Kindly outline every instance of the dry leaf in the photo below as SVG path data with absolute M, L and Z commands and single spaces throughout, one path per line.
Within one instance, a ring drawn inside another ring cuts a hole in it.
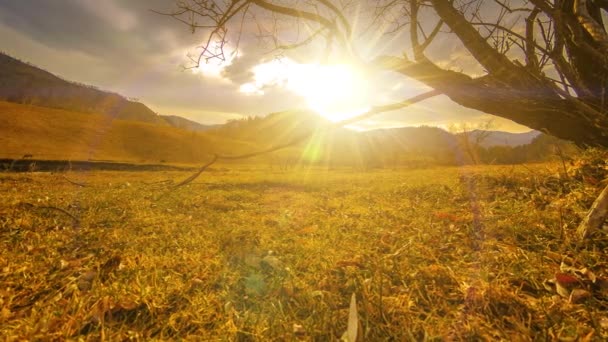
M 104 263 L 101 267 L 100 273 L 101 277 L 102 280 L 106 280 L 109 275 L 118 268 L 121 262 L 121 257 L 119 256 L 113 256 Z
M 304 328 L 302 325 L 294 323 L 293 326 L 293 332 L 295 336 L 300 337 L 300 338 L 305 336 L 306 333 Z
M 347 328 L 346 332 L 342 336 L 342 340 L 348 342 L 355 342 L 357 339 L 359 323 L 356 298 L 355 293 L 353 293 L 351 297 L 350 305 L 349 310 L 349 315 Z
M 559 295 L 565 298 L 569 298 L 572 291 L 576 286 L 580 284 L 579 279 L 575 277 L 568 274 L 562 273 L 555 273 L 556 286 L 556 290 Z
M 591 293 L 583 289 L 573 289 L 570 294 L 569 301 L 569 302 L 574 304 L 579 303 L 585 299 L 590 297 Z

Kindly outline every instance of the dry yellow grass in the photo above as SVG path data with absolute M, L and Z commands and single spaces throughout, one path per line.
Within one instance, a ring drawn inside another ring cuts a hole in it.
M 577 246 L 568 239 L 583 209 L 593 198 L 595 188 L 572 175 L 566 183 L 543 165 L 520 167 L 445 168 L 431 170 L 354 172 L 348 170 L 326 171 L 312 169 L 281 172 L 264 169 L 213 169 L 190 185 L 160 197 L 171 182 L 188 176 L 184 173 L 69 173 L 64 176 L 87 187 L 77 187 L 56 174 L 0 174 L 0 238 L 3 248 L 0 253 L 0 334 L 9 340 L 63 339 L 108 340 L 137 339 L 242 340 L 336 340 L 345 332 L 351 295 L 357 296 L 362 340 L 600 340 L 608 338 L 607 289 L 593 289 L 592 296 L 574 304 L 542 285 L 559 270 L 562 255 L 590 269 L 601 279 L 606 278 L 608 241 L 600 236 L 588 249 Z

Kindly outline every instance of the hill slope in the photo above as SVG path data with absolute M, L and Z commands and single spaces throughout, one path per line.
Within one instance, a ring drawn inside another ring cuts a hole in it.
M 276 154 L 284 158 L 295 159 L 299 162 L 313 162 L 328 165 L 346 165 L 366 167 L 403 164 L 406 159 L 408 164 L 420 164 L 420 162 L 432 162 L 444 164 L 454 163 L 457 153 L 457 141 L 453 135 L 439 128 L 431 127 L 410 127 L 359 132 L 342 128 L 330 130 L 325 129 L 332 123 L 311 112 L 286 112 L 274 113 L 262 118 L 258 117 L 231 122 L 209 132 L 219 136 L 266 145 L 280 145 L 288 142 L 293 138 L 312 133 L 312 137 L 286 152 Z
M 190 130 L 199 130 L 204 126 L 183 118 L 170 116 L 164 117 L 159 115 L 143 104 L 126 98 L 118 94 L 100 90 L 91 86 L 67 81 L 44 70 L 4 54 L 0 53 L 0 100 L 85 113 L 105 114 L 115 119 L 145 122 L 165 126 L 169 125 Z
M 170 125 L 177 128 L 193 131 L 204 131 L 219 127 L 220 125 L 204 125 L 197 122 L 192 121 L 182 117 L 174 115 L 161 115 L 162 118 Z
M 297 137 L 306 136 L 300 143 L 278 151 L 251 159 L 237 160 L 233 162 L 250 164 L 261 162 L 284 167 L 299 165 L 351 166 L 357 168 L 409 166 L 414 167 L 437 165 L 457 165 L 471 163 L 470 157 L 457 136 L 435 127 L 412 127 L 359 132 L 343 129 L 328 130 L 326 120 L 310 113 L 275 113 L 263 118 L 254 118 L 242 120 L 201 132 L 142 122 L 114 119 L 108 115 L 76 112 L 0 101 L 0 158 L 19 158 L 29 154 L 35 159 L 103 160 L 154 163 L 159 162 L 197 164 L 208 160 L 212 154 L 235 155 L 252 153 L 272 146 L 283 145 Z M 531 144 L 518 146 L 494 146 L 477 150 L 481 162 L 502 163 L 518 163 L 543 159 L 556 142 L 544 142 L 542 134 Z
M 534 130 L 528 132 L 520 133 L 513 133 L 501 131 L 490 131 L 474 130 L 469 133 L 472 140 L 475 141 L 477 137 L 481 135 L 485 135 L 481 142 L 481 147 L 506 146 L 519 146 L 529 144 L 537 137 L 542 133 Z
M 157 163 L 163 161 L 177 163 L 199 163 L 208 159 L 211 153 L 227 153 L 234 151 L 255 149 L 250 144 L 223 139 L 218 137 L 161 125 L 123 120 L 115 120 L 106 115 L 76 112 L 0 101 L 0 157 L 20 158 L 27 153 L 37 159 L 110 160 Z

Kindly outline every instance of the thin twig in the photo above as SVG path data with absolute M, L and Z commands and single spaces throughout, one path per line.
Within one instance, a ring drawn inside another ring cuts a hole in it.
M 198 171 L 186 179 L 176 184 L 156 198 L 155 201 L 159 200 L 169 193 L 178 188 L 185 185 L 190 183 L 194 180 L 204 171 L 218 160 L 218 155 L 216 154 L 215 153 L 213 159 L 209 162 L 200 167 Z
M 80 225 L 80 220 L 72 214 L 65 210 L 64 209 L 53 206 L 38 206 L 31 203 L 26 202 L 22 202 L 18 204 L 25 208 L 37 210 L 35 209 L 43 209 L 56 211 L 64 214 L 68 216 L 72 219 L 72 224 L 73 228 L 78 228 Z
M 62 178 L 68 182 L 74 185 L 81 187 L 87 187 L 88 185 L 84 183 L 81 183 L 75 182 L 67 178 L 66 176 L 62 175 L 61 178 Z
M 206 169 L 213 164 L 218 160 L 218 156 L 219 155 L 215 154 L 212 160 L 206 164 L 201 167 L 196 173 L 179 183 L 174 186 L 173 185 L 173 189 L 180 187 L 187 184 L 191 182 L 199 176 Z

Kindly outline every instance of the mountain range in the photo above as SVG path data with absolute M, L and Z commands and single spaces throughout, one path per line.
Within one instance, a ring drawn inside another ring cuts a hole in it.
M 278 158 L 341 164 L 371 163 L 394 164 L 404 160 L 438 160 L 448 164 L 463 158 L 458 146 L 463 134 L 452 134 L 436 127 L 406 127 L 358 132 L 342 128 L 326 133 L 329 121 L 313 113 L 292 112 L 288 111 L 234 121 L 222 125 L 208 126 L 174 115 L 159 115 L 142 103 L 95 87 L 65 80 L 53 74 L 5 54 L 0 54 L 0 157 L 19 157 L 26 154 L 44 158 L 101 159 L 147 162 L 199 163 L 213 153 L 234 154 L 245 153 L 288 141 L 295 136 L 312 133 L 313 137 L 307 142 L 263 158 L 274 161 Z M 484 147 L 525 145 L 533 141 L 540 133 L 533 131 L 521 134 L 495 131 L 472 131 L 467 133 L 472 140 L 481 134 L 480 145 Z

